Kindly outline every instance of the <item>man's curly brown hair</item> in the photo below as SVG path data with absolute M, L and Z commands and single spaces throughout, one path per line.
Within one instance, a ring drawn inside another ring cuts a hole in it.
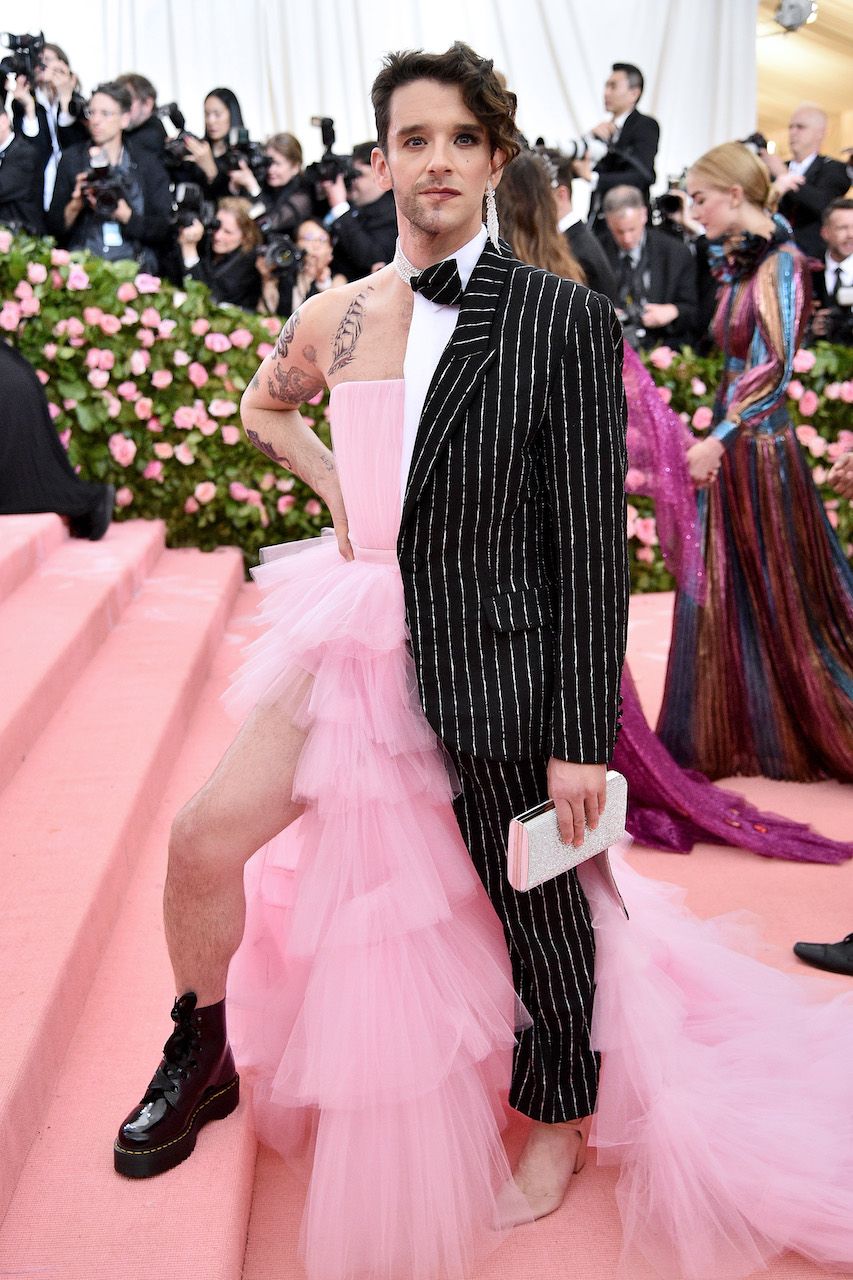
M 395 90 L 414 81 L 428 79 L 444 84 L 458 86 L 466 106 L 486 130 L 492 153 L 500 149 L 511 161 L 520 150 L 515 119 L 517 96 L 505 88 L 491 60 L 482 58 L 465 43 L 456 42 L 443 54 L 431 54 L 418 50 L 386 54 L 382 69 L 373 84 L 371 96 L 375 114 L 378 144 L 386 152 L 390 119 L 391 98 Z

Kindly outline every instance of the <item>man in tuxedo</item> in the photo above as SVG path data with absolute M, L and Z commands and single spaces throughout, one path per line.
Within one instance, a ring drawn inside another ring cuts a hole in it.
M 832 202 L 824 212 L 821 233 L 825 248 L 825 255 L 820 267 L 812 273 L 813 293 L 816 304 L 816 311 L 811 323 L 811 332 L 814 337 L 823 338 L 846 345 L 853 345 L 853 229 L 853 199 L 839 199 Z
M 13 131 L 11 121 L 3 102 L 0 98 L 0 225 L 23 229 L 32 234 L 41 234 L 43 230 L 43 213 L 41 205 L 41 170 L 36 152 L 26 141 L 18 138 Z
M 655 159 L 659 142 L 659 126 L 656 120 L 639 112 L 636 107 L 644 88 L 644 79 L 639 69 L 631 63 L 614 63 L 604 87 L 604 104 L 609 117 L 593 128 L 585 137 L 586 164 L 591 165 L 591 172 L 582 176 L 589 176 L 592 186 L 589 214 L 589 223 L 597 233 L 603 232 L 603 203 L 606 196 L 615 186 L 628 185 L 640 190 L 647 204 L 650 188 L 655 180 Z
M 339 382 L 404 380 L 398 556 L 420 699 L 427 719 L 454 759 L 462 790 L 455 808 L 471 858 L 503 923 L 519 993 L 533 1020 L 518 1038 L 510 1102 L 534 1121 L 516 1176 L 537 1217 L 557 1208 L 569 1183 L 596 1098 L 598 1061 L 590 1042 L 594 944 L 587 902 L 575 872 L 560 875 L 527 895 L 510 889 L 506 874 L 506 836 L 510 817 L 551 795 L 564 841 L 578 843 L 599 818 L 617 729 L 628 598 L 625 522 L 625 411 L 621 330 L 610 302 L 580 285 L 523 264 L 489 241 L 481 221 L 484 195 L 517 150 L 514 96 L 502 87 L 490 64 L 459 43 L 440 56 L 418 52 L 389 55 L 373 87 L 378 143 L 371 161 L 378 185 L 394 194 L 401 249 L 388 269 L 309 300 L 291 318 L 242 400 L 246 434 L 267 456 L 299 475 L 327 502 L 344 559 L 354 558 L 333 457 L 300 415 L 300 404 Z M 188 1156 L 210 1092 L 234 1087 L 221 1004 L 228 963 L 240 936 L 243 863 L 298 814 L 290 786 L 302 740 L 270 708 L 258 708 L 212 779 L 175 820 L 166 890 L 166 930 L 175 970 L 179 1032 L 145 1098 L 122 1126 L 116 1146 L 116 1168 L 140 1175 Z M 180 1075 L 186 1051 L 200 1070 Z
M 606 296 L 612 303 L 617 301 L 617 286 L 616 279 L 600 242 L 572 206 L 572 191 L 573 163 L 567 156 L 558 154 L 555 159 L 557 175 L 557 184 L 554 194 L 559 230 L 565 237 L 573 255 L 583 268 L 589 288 Z
M 58 166 L 63 149 L 75 143 L 84 143 L 89 136 L 81 114 L 85 103 L 77 89 L 77 78 L 71 69 L 68 56 L 59 45 L 47 43 L 44 47 L 36 69 L 34 88 L 24 76 L 17 76 L 12 105 L 14 130 L 19 137 L 26 138 L 37 151 L 43 176 L 43 209 L 48 210 L 51 200 Z
M 821 235 L 822 214 L 831 202 L 845 195 L 850 184 L 845 164 L 819 153 L 827 129 L 827 116 L 821 108 L 812 104 L 803 104 L 796 109 L 789 122 L 789 142 L 792 158 L 785 164 L 775 155 L 761 154 L 774 176 L 773 187 L 779 197 L 779 210 L 792 226 L 795 241 L 802 251 L 812 258 L 823 258 L 824 250 Z
M 350 281 L 358 280 L 392 261 L 397 234 L 397 218 L 392 194 L 378 188 L 371 168 L 370 157 L 376 144 L 372 141 L 355 145 L 352 154 L 354 175 L 348 185 L 342 175 L 323 185 L 331 209 L 323 222 L 332 235 L 334 250 L 334 269 L 343 273 Z
M 699 309 L 695 263 L 690 251 L 682 241 L 648 225 L 648 210 L 639 189 L 624 186 L 610 189 L 604 204 L 607 233 L 604 248 L 616 276 L 618 293 L 617 312 L 622 320 L 627 340 L 635 347 L 648 348 L 663 343 L 676 346 L 694 342 L 698 323 Z

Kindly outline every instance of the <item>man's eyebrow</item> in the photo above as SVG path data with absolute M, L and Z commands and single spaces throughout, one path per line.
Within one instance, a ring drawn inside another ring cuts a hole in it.
M 429 131 L 430 126 L 425 124 L 415 124 L 402 127 L 396 131 L 396 137 L 403 137 L 423 133 Z M 478 123 L 465 122 L 452 126 L 452 132 L 464 132 L 481 135 L 485 132 L 484 127 Z

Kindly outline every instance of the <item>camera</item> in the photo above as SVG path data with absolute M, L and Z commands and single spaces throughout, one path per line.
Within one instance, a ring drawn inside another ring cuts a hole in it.
M 97 216 L 107 220 L 112 218 L 120 201 L 125 197 L 124 185 L 120 177 L 104 157 L 96 156 L 91 159 L 91 167 L 87 173 L 83 187 L 83 193 L 88 197 L 94 195 L 93 213 Z
M 767 139 L 764 135 L 759 132 L 755 132 L 740 140 L 741 144 L 745 146 L 756 154 L 767 151 L 768 144 Z
M 827 309 L 825 333 L 821 335 L 828 341 L 841 345 L 853 345 L 853 286 L 840 286 L 836 291 L 832 302 Z
M 683 214 L 685 207 L 683 184 L 686 176 L 686 169 L 680 173 L 667 175 L 667 192 L 654 198 L 651 203 L 654 224 L 663 232 L 684 239 L 685 230 L 678 218 Z
M 589 146 L 586 140 L 582 137 L 569 141 L 562 149 L 562 154 L 569 160 L 582 160 L 586 159 L 589 153 Z
M 268 238 L 263 249 L 262 255 L 265 262 L 281 276 L 293 273 L 295 274 L 305 257 L 305 252 L 297 247 L 291 237 L 283 233 L 273 233 Z
M 324 150 L 321 160 L 308 165 L 305 170 L 305 178 L 318 188 L 318 196 L 324 194 L 319 189 L 323 182 L 333 182 L 341 175 L 348 187 L 358 175 L 354 167 L 351 155 L 336 155 L 333 150 L 336 139 L 333 118 L 314 116 L 311 121 L 313 125 L 320 128 Z
M 229 145 L 224 157 L 225 168 L 230 173 L 238 170 L 243 162 L 247 164 L 257 182 L 263 184 L 266 180 L 271 162 L 270 157 L 266 156 L 262 145 L 250 140 L 249 133 L 245 128 L 231 128 L 229 135 Z
M 188 227 L 195 221 L 199 221 L 206 231 L 214 229 L 218 225 L 214 203 L 205 199 L 202 187 L 194 183 L 178 183 L 175 189 L 172 205 L 172 225 L 178 229 Z
M 167 136 L 163 148 L 162 160 L 168 171 L 176 171 L 188 160 L 183 138 L 190 136 L 185 129 L 185 119 L 176 102 L 171 102 L 158 107 L 153 114 L 162 122 Z
M 624 304 L 617 307 L 617 315 L 622 325 L 624 340 L 636 351 L 648 333 L 643 319 L 643 314 L 648 302 L 645 298 L 636 299 L 629 298 Z
M 10 51 L 11 56 L 4 57 L 0 62 L 0 75 L 25 75 L 32 90 L 35 84 L 35 76 L 45 44 L 43 30 L 38 36 L 30 34 L 15 35 L 11 33 L 0 33 L 0 40 Z

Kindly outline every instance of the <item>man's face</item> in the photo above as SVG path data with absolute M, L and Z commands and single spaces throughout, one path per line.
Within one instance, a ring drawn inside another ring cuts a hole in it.
M 371 161 L 381 191 L 393 188 L 399 219 L 407 221 L 422 234 L 464 244 L 476 234 L 482 222 L 482 202 L 488 177 L 497 185 L 505 156 L 500 152 L 491 153 L 487 131 L 465 105 L 459 87 L 425 79 L 402 86 L 392 94 L 387 151 L 375 150 Z
M 120 136 L 123 129 L 128 127 L 130 114 L 123 114 L 118 103 L 106 94 L 97 93 L 92 96 L 87 112 L 89 131 L 93 143 L 102 147 L 110 143 Z
M 52 49 L 44 48 L 36 66 L 35 79 L 37 85 L 46 88 L 53 86 L 53 71 L 56 66 L 65 66 Z
M 145 98 L 133 98 L 131 108 L 129 115 L 129 128 L 136 128 L 150 118 L 154 109 L 154 100 L 149 97 Z
M 631 251 L 641 243 L 644 234 L 647 221 L 647 209 L 627 209 L 606 215 L 606 222 L 609 230 L 620 251 L 625 252 Z
M 371 166 L 360 161 L 354 161 L 353 166 L 356 176 L 348 185 L 348 190 L 350 202 L 357 207 L 363 207 L 376 201 L 383 193 L 374 176 Z
M 794 112 L 789 123 L 789 144 L 793 158 L 798 162 L 819 151 L 825 131 L 825 121 L 819 112 L 803 107 Z
M 633 109 L 639 97 L 639 88 L 631 88 L 626 71 L 613 71 L 605 83 L 604 90 L 604 101 L 605 109 L 615 117 Z
M 822 228 L 821 233 L 829 251 L 836 261 L 841 262 L 853 253 L 853 210 L 834 210 Z

